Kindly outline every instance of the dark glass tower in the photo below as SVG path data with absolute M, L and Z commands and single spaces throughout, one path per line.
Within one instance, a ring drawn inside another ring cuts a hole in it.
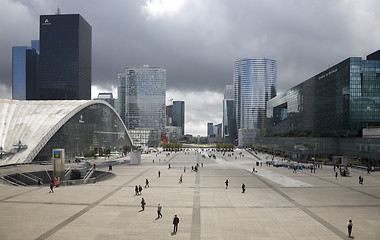
M 65 15 L 40 15 L 40 65 L 39 88 L 39 100 L 87 100 L 91 99 L 91 60 L 92 38 L 92 28 L 82 16 L 78 14 L 69 14 Z
M 184 113 L 185 109 L 185 105 L 184 101 L 174 101 L 173 104 L 173 121 L 172 125 L 174 126 L 181 127 L 181 132 L 183 136 L 184 134 L 184 120 L 185 116 Z

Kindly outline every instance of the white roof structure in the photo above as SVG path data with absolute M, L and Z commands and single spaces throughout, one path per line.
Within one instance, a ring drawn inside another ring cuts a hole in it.
M 58 100 L 36 101 L 23 101 L 4 99 L 0 99 L 0 154 L 2 155 L 0 159 L 0 165 L 27 163 L 31 162 L 50 139 L 61 127 L 77 113 L 88 106 L 95 104 L 102 104 L 106 105 L 115 111 L 108 103 L 98 100 Z

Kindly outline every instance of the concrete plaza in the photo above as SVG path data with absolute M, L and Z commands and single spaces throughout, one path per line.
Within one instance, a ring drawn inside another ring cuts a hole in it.
M 351 177 L 336 177 L 332 167 L 326 166 L 313 173 L 306 169 L 295 173 L 290 169 L 265 166 L 256 167 L 257 172 L 251 172 L 258 158 L 266 161 L 266 156 L 260 154 L 256 157 L 242 150 L 243 157 L 238 156 L 238 149 L 232 157 L 216 153 L 216 159 L 204 158 L 193 150 L 187 152 L 173 153 L 168 156 L 164 153 L 158 154 L 143 154 L 141 165 L 119 165 L 112 167 L 116 177 L 105 181 L 89 184 L 55 188 L 55 193 L 49 193 L 49 187 L 17 187 L 6 185 L 0 185 L 0 239 L 157 239 L 267 239 L 348 239 L 346 225 L 349 219 L 353 220 L 353 235 L 355 239 L 380 239 L 380 173 L 375 172 L 367 175 L 363 170 L 353 169 Z M 135 196 L 134 187 L 139 184 L 144 187 L 147 178 L 151 187 L 143 189 L 141 196 Z M 173 236 L 173 218 L 176 213 L 180 219 L 178 233 Z M 162 205 L 163 218 L 157 219 L 157 203 Z M 198 162 L 205 164 L 196 172 L 192 172 L 190 168 Z M 141 211 L 140 203 L 142 196 L 147 203 L 145 211 Z M 17 167 L 0 169 L 0 174 L 11 171 L 17 171 Z M 358 183 L 358 175 L 364 176 L 364 185 Z M 246 184 L 246 193 L 242 193 L 241 184 Z M 229 188 L 225 188 L 225 179 L 229 179 Z M 183 173 L 183 184 L 177 181 Z M 27 166 L 19 169 L 34 168 L 41 166 Z M 162 177 L 157 178 L 159 170 Z M 170 162 L 172 169 L 167 169 Z

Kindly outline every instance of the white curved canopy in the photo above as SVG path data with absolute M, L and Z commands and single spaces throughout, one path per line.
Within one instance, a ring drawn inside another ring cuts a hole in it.
M 1 153 L 0 165 L 4 165 L 22 163 L 27 163 L 31 162 L 54 134 L 72 117 L 84 108 L 94 104 L 104 104 L 114 110 L 109 104 L 103 101 L 95 100 L 59 100 L 37 101 L 24 101 L 4 99 L 0 99 L 0 155 Z

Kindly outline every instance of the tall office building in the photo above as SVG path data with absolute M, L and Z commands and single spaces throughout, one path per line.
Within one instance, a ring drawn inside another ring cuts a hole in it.
M 174 101 L 173 104 L 173 118 L 172 125 L 174 126 L 181 127 L 181 131 L 182 135 L 184 135 L 184 131 L 185 113 L 184 115 L 185 109 L 185 105 L 184 101 Z
M 157 146 L 160 140 L 160 134 L 165 128 L 165 120 L 166 110 L 165 106 L 166 92 L 166 69 L 159 67 L 151 67 L 147 65 L 134 67 L 129 67 L 125 69 L 125 73 L 118 73 L 119 85 L 118 89 L 119 109 L 119 113 L 127 128 L 130 132 L 131 137 L 136 145 L 145 146 Z
M 16 46 L 12 48 L 12 99 L 19 100 L 32 100 L 37 99 L 37 86 L 38 76 L 39 56 L 38 52 L 39 48 L 38 44 L 39 40 L 32 40 L 32 47 L 24 46 Z
M 226 85 L 224 94 L 223 105 L 223 114 L 222 129 L 222 133 L 223 139 L 228 140 L 233 140 L 237 138 L 236 117 L 234 102 L 234 86 L 232 85 Z
M 39 91 L 38 96 L 40 100 L 79 100 L 83 99 L 87 100 L 91 99 L 91 60 L 92 38 L 92 28 L 82 16 L 78 14 L 69 14 L 61 15 L 40 15 L 40 62 Z
M 213 123 L 209 122 L 208 124 L 207 122 L 207 135 L 209 138 L 209 136 L 214 134 Z
M 253 59 L 243 58 L 235 61 L 234 72 L 234 96 L 237 127 L 239 129 L 259 129 L 265 127 L 265 122 L 267 101 L 276 96 L 277 74 L 277 64 L 276 60 L 268 59 Z

